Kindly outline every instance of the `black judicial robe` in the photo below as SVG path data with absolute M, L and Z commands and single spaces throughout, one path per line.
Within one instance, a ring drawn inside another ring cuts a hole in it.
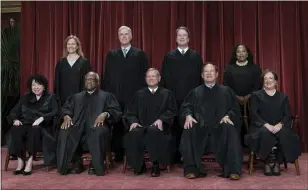
M 172 124 L 177 113 L 177 109 L 175 99 L 173 93 L 165 88 L 159 87 L 153 95 L 147 87 L 136 92 L 134 97 L 126 110 L 124 115 L 127 131 L 132 123 L 138 123 L 143 127 L 140 135 L 131 131 L 126 134 L 124 140 L 124 146 L 126 149 L 126 154 L 129 165 L 138 170 L 140 169 L 143 163 L 144 153 L 144 145 L 145 145 L 150 155 L 150 159 L 153 161 L 157 161 L 161 164 L 169 164 L 172 153 L 175 149 L 172 145 L 171 138 L 169 135 L 169 131 Z M 162 132 L 155 126 L 158 130 L 146 131 L 151 129 L 148 128 L 159 118 L 163 123 L 163 130 Z M 137 137 L 139 139 L 138 143 L 134 142 Z M 141 147 L 138 149 L 135 147 Z M 144 132 L 145 136 L 142 135 Z
M 228 64 L 224 72 L 223 80 L 223 84 L 230 87 L 234 91 L 236 95 L 241 96 L 245 96 L 261 88 L 261 79 L 260 81 L 261 74 L 261 70 L 258 64 L 249 64 L 249 63 L 245 66 L 241 66 L 234 64 Z
M 92 68 L 88 59 L 84 57 L 80 56 L 72 66 L 69 64 L 66 57 L 61 58 L 56 64 L 55 75 L 54 88 L 54 92 L 61 103 L 61 105 L 65 105 L 64 104 L 68 97 L 69 97 L 76 93 L 81 92 L 84 88 L 84 83 L 85 75 L 89 72 L 90 72 Z
M 103 175 L 104 171 L 104 146 L 105 144 L 103 135 L 99 135 L 97 140 L 97 135 L 99 131 L 105 129 L 105 124 L 102 126 L 94 128 L 94 123 L 96 119 L 100 114 L 104 112 L 109 112 L 110 116 L 105 122 L 107 127 L 110 127 L 113 123 L 118 122 L 121 118 L 122 113 L 119 105 L 115 97 L 110 93 L 97 89 L 90 96 L 88 92 L 83 91 L 74 95 L 70 97 L 62 108 L 60 115 L 60 118 L 62 118 L 66 115 L 68 115 L 72 118 L 73 126 L 67 129 L 61 129 L 58 139 L 57 150 L 57 165 L 59 173 L 66 173 L 67 171 L 69 162 L 71 161 L 84 133 L 86 135 L 88 148 L 92 155 L 92 162 L 95 169 L 98 174 Z M 101 142 L 102 144 L 98 143 Z
M 292 124 L 288 96 L 278 91 L 272 96 L 269 96 L 263 89 L 253 93 L 251 97 L 251 119 L 250 134 L 245 136 L 246 143 L 253 149 L 261 159 L 265 159 L 271 151 L 273 146 L 277 145 L 281 150 L 284 157 L 287 162 L 293 162 L 301 155 L 300 144 L 300 140 L 298 135 L 292 130 L 291 125 Z M 282 128 L 277 134 L 273 134 L 264 127 L 264 123 L 265 124 L 275 125 L 280 122 L 284 123 Z
M 146 85 L 145 80 L 145 74 L 148 68 L 148 61 L 145 52 L 132 46 L 131 47 L 124 58 L 124 56 L 121 48 L 108 52 L 102 73 L 103 73 L 102 81 L 101 82 L 103 90 L 114 94 L 119 102 L 123 111 L 125 109 L 125 105 L 134 97 L 134 93 Z
M 204 84 L 192 90 L 185 99 L 180 110 L 180 117 L 182 126 L 183 126 L 187 115 L 191 115 L 198 123 L 194 125 L 192 129 L 184 129 L 182 135 L 180 146 L 180 152 L 182 153 L 184 160 L 184 168 L 186 163 L 193 163 L 201 171 L 203 170 L 201 164 L 201 159 L 204 154 L 213 151 L 218 162 L 224 171 L 224 176 L 230 175 L 231 166 L 226 163 L 232 163 L 235 167 L 236 173 L 241 174 L 242 154 L 240 151 L 240 145 L 238 135 L 240 131 L 241 114 L 233 91 L 228 87 L 222 85 L 216 84 L 210 89 Z M 225 124 L 219 124 L 222 118 L 227 115 L 228 115 L 234 124 L 235 131 L 235 135 L 233 138 L 229 136 L 226 137 L 224 133 L 226 128 Z M 229 147 L 228 143 L 231 144 L 233 151 L 228 151 Z M 214 143 L 214 149 L 210 150 L 209 143 L 213 143 L 211 146 L 212 148 Z M 227 154 L 233 155 L 231 157 Z
M 19 120 L 25 125 L 32 125 L 37 118 L 43 117 L 44 121 L 40 125 L 41 130 L 43 139 L 43 145 L 44 165 L 50 165 L 55 164 L 56 155 L 55 154 L 56 142 L 53 126 L 54 128 L 54 118 L 58 110 L 57 105 L 56 98 L 54 94 L 47 92 L 43 92 L 41 97 L 37 102 L 35 94 L 31 92 L 27 92 L 24 96 L 22 96 L 17 104 L 11 111 L 8 117 L 8 122 L 12 125 L 14 120 Z M 23 127 L 22 125 L 18 127 Z M 10 142 L 10 136 L 9 139 Z
M 172 50 L 165 55 L 162 65 L 161 75 L 162 77 L 161 82 L 161 86 L 172 91 L 176 99 L 178 107 L 179 108 L 182 102 L 189 92 L 194 88 L 198 87 L 202 83 L 201 72 L 201 68 L 203 64 L 202 57 L 194 50 L 189 48 L 183 56 L 178 49 Z

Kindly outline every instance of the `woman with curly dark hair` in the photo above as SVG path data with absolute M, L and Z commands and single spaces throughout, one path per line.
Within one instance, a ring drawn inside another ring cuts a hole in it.
M 235 93 L 238 101 L 241 107 L 242 115 L 244 115 L 244 106 L 249 100 L 253 91 L 260 90 L 261 86 L 260 78 L 261 72 L 259 65 L 253 63 L 253 56 L 250 50 L 247 46 L 240 44 L 242 45 L 238 45 L 233 49 L 231 58 L 229 64 L 225 69 L 223 77 L 223 84 L 230 87 Z M 248 129 L 242 131 L 242 145 L 244 146 L 243 136 L 247 133 L 244 132 Z M 248 109 L 246 109 L 247 115 L 248 117 Z
M 28 85 L 29 91 L 22 96 L 17 104 L 11 111 L 8 117 L 9 123 L 13 125 L 10 131 L 9 153 L 18 157 L 18 162 L 17 169 L 12 173 L 15 175 L 23 174 L 24 175 L 30 175 L 32 172 L 33 157 L 40 149 L 42 145 L 41 140 L 41 134 L 43 130 L 53 124 L 52 123 L 53 119 L 57 112 L 57 104 L 56 99 L 54 95 L 48 92 L 48 80 L 42 75 L 32 75 L 28 80 Z M 24 158 L 25 154 L 24 145 L 26 139 L 26 149 L 29 154 L 29 158 L 26 165 Z

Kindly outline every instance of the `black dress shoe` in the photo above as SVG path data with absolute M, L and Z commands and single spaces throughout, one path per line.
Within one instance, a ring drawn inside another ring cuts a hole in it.
M 79 174 L 83 172 L 85 170 L 83 165 L 80 165 L 74 168 L 69 171 L 70 174 Z
M 145 163 L 144 163 L 140 171 L 134 170 L 134 175 L 142 175 L 142 174 L 147 172 L 146 166 Z
M 280 170 L 280 164 L 279 163 L 275 163 L 273 167 L 273 168 L 272 174 L 275 176 L 280 176 L 281 175 Z
M 154 177 L 159 177 L 160 175 L 160 169 L 158 164 L 156 164 L 152 166 L 151 171 L 151 176 Z
M 23 169 L 19 170 L 15 170 L 13 173 L 13 175 L 18 175 L 23 174 Z
M 95 175 L 96 173 L 96 172 L 92 164 L 92 161 L 89 166 L 88 173 L 90 175 Z
M 270 165 L 271 164 L 265 164 L 264 167 L 264 175 L 267 176 L 272 176 L 272 169 Z
M 31 175 L 32 174 L 32 170 L 30 171 L 26 172 L 28 171 L 23 171 L 23 175 L 26 176 L 27 175 Z
M 96 172 L 94 168 L 89 168 L 88 170 L 88 174 L 91 175 L 96 175 Z

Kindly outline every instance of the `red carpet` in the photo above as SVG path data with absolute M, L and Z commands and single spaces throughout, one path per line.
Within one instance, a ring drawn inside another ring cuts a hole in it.
M 249 176 L 247 168 L 247 164 L 243 165 L 243 177 L 238 181 L 230 181 L 230 180 L 217 177 L 220 171 L 219 166 L 215 163 L 206 163 L 206 168 L 208 172 L 208 176 L 206 178 L 191 180 L 185 179 L 183 176 L 183 169 L 178 166 L 173 167 L 170 174 L 162 172 L 161 176 L 157 178 L 151 178 L 149 171 L 146 175 L 138 176 L 134 176 L 132 172 L 128 170 L 124 175 L 122 172 L 122 165 L 118 165 L 111 169 L 107 175 L 99 177 L 95 176 L 89 176 L 87 172 L 77 175 L 60 176 L 55 169 L 48 172 L 43 168 L 40 167 L 41 161 L 35 162 L 33 174 L 30 176 L 15 176 L 11 174 L 16 167 L 17 161 L 10 161 L 9 168 L 7 172 L 4 171 L 4 160 L 6 149 L 2 148 L 2 189 L 293 189 L 308 189 L 308 179 L 307 172 L 308 168 L 307 153 L 302 155 L 299 162 L 301 171 L 301 175 L 297 177 L 294 164 L 289 164 L 287 170 L 281 165 L 282 171 L 281 169 L 282 175 L 278 177 L 267 177 L 263 175 L 262 165 L 258 166 L 252 176 Z

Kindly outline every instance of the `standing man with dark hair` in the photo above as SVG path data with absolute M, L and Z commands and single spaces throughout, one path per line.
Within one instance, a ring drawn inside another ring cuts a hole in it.
M 146 85 L 144 77 L 146 72 L 148 68 L 148 63 L 147 58 L 145 52 L 132 46 L 131 47 L 132 34 L 131 29 L 126 26 L 121 26 L 118 31 L 118 36 L 121 46 L 121 48 L 115 50 L 111 50 L 107 55 L 106 60 L 103 71 L 102 85 L 102 89 L 115 95 L 121 107 L 122 111 L 124 111 L 128 102 L 132 99 L 135 92 L 143 87 L 147 86 Z M 119 162 L 122 161 L 124 154 L 123 145 L 124 127 L 121 121 L 113 127 L 113 137 L 112 139 L 113 149 L 115 153 L 115 161 Z
M 170 90 L 174 93 L 178 108 L 180 107 L 184 99 L 191 90 L 196 87 L 200 85 L 202 80 L 200 76 L 201 68 L 203 63 L 202 58 L 199 53 L 192 49 L 188 46 L 190 39 L 190 33 L 188 28 L 181 26 L 176 31 L 176 40 L 178 47 L 165 55 L 164 60 L 162 64 L 162 81 L 161 83 L 163 87 Z M 176 149 L 178 150 L 179 143 L 181 138 L 182 129 L 176 119 L 173 126 L 173 133 L 176 137 Z M 180 154 L 177 150 L 175 157 L 175 162 L 180 162 L 181 158 Z

